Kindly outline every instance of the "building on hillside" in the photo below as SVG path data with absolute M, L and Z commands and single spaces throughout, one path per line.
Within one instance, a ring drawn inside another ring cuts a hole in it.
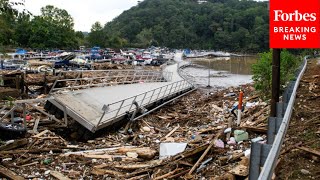
M 198 2 L 197 0 L 198 4 L 202 4 L 208 2 L 205 0 L 198 0 Z

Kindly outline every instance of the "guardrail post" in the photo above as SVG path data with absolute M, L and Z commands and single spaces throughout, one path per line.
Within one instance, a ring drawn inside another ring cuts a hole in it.
M 254 180 L 258 179 L 260 172 L 260 164 L 261 148 L 261 144 L 257 143 L 252 143 L 251 146 L 250 164 L 249 171 L 249 180 Z
M 276 132 L 276 117 L 269 117 L 268 120 L 268 124 L 267 139 L 267 143 L 269 144 L 273 144 L 275 138 Z
M 269 117 L 268 120 L 268 124 L 267 139 L 267 143 L 269 144 L 273 144 L 275 137 L 278 132 L 280 127 L 283 120 L 283 118 L 277 117 Z
M 249 176 L 249 180 L 257 180 L 260 174 L 260 166 L 261 168 L 264 164 L 266 160 L 272 146 L 267 144 L 262 144 L 255 142 L 251 144 L 251 152 L 250 159 Z
M 284 115 L 284 111 L 285 113 L 284 108 L 284 104 L 280 102 L 279 101 L 276 105 L 277 111 L 277 115 L 276 113 L 277 117 L 278 117 L 282 118 Z

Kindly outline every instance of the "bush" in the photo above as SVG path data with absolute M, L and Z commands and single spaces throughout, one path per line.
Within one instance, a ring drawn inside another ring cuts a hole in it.
M 256 89 L 257 90 L 261 93 L 267 97 L 271 97 L 272 75 L 272 51 L 268 52 L 267 52 L 259 54 L 259 57 L 258 62 L 252 65 L 252 69 L 254 85 Z M 294 73 L 299 65 L 300 65 L 300 59 L 295 56 L 286 50 L 282 50 L 281 52 L 280 69 L 280 88 L 281 92 L 282 92 L 287 82 L 294 78 Z

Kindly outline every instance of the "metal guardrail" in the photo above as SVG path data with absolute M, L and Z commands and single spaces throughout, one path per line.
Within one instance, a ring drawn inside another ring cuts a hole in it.
M 140 107 L 144 107 L 160 100 L 166 98 L 179 92 L 181 92 L 190 88 L 194 86 L 187 81 L 185 80 L 181 80 L 183 81 L 178 81 L 158 88 L 124 99 L 105 106 L 102 109 L 105 111 L 96 126 L 98 129 L 99 125 L 100 125 L 118 118 L 124 115 L 129 112 L 133 112 L 134 111 L 133 102 L 137 102 L 139 106 Z M 108 118 L 107 120 L 103 120 L 104 115 L 105 116 L 109 117 Z
M 287 105 L 287 107 L 280 126 L 267 157 L 265 160 L 265 162 L 261 172 L 258 178 L 260 180 L 267 180 L 271 179 L 278 159 L 280 150 L 284 140 L 289 124 L 296 96 L 299 83 L 306 69 L 307 61 L 307 57 L 304 58 L 304 63 L 294 85 L 290 99 Z M 252 179 L 254 178 L 250 178 L 248 179 Z
M 83 73 L 79 73 L 75 79 L 66 79 L 56 80 L 53 85 L 49 93 L 49 94 L 60 90 L 71 90 L 87 88 L 96 87 L 100 87 L 116 85 L 123 84 L 130 84 L 142 82 L 162 82 L 171 81 L 173 72 L 154 71 L 138 70 L 140 71 L 134 70 L 125 70 L 123 71 L 111 70 L 109 71 L 80 71 Z M 56 86 L 60 83 L 69 83 L 70 86 L 57 88 Z M 94 77 L 86 76 L 88 77 L 83 77 L 83 74 L 91 74 L 94 73 L 98 74 Z

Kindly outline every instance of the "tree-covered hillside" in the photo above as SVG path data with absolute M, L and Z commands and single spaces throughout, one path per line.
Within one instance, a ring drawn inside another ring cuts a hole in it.
M 134 7 L 124 12 L 112 21 L 106 24 L 103 30 L 106 36 L 106 45 L 110 43 L 110 39 L 118 38 L 125 41 L 128 46 L 136 46 L 145 47 L 149 45 L 156 45 L 177 48 L 210 49 L 236 51 L 256 52 L 268 49 L 268 41 L 269 37 L 268 32 L 269 27 L 268 22 L 268 2 L 260 2 L 244 0 L 210 0 L 206 3 L 198 4 L 196 0 L 144 0 Z

